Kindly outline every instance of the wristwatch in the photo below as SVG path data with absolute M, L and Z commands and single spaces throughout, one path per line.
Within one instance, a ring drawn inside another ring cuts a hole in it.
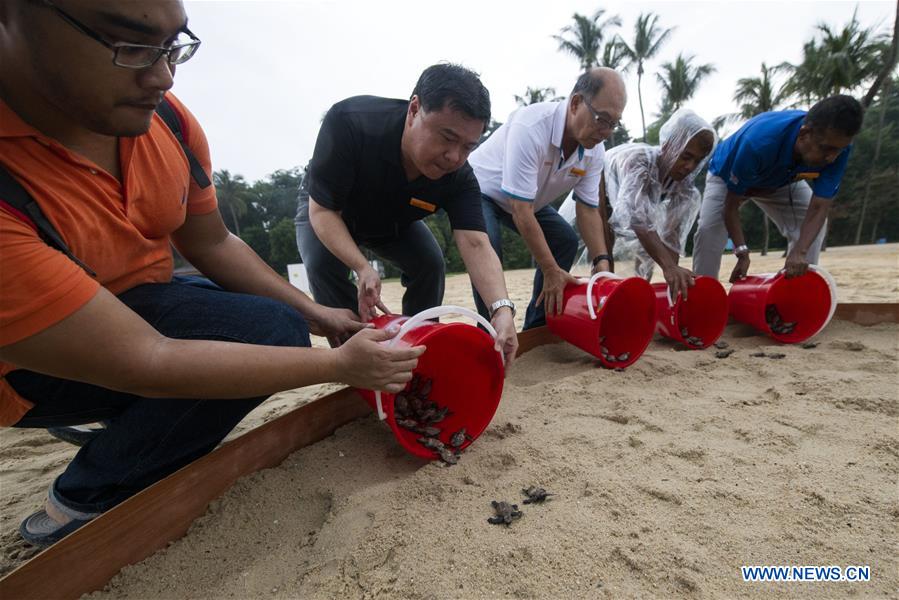
M 741 257 L 749 254 L 749 249 L 747 245 L 744 244 L 734 247 L 734 255 Z
M 596 267 L 600 261 L 605 260 L 609 262 L 610 268 L 613 268 L 614 262 L 612 256 L 607 254 L 601 254 L 592 259 L 592 267 Z
M 496 311 L 502 307 L 506 307 L 510 308 L 513 318 L 516 313 L 515 305 L 511 300 L 507 299 L 500 299 L 490 305 L 489 310 L 490 318 L 492 319 Z

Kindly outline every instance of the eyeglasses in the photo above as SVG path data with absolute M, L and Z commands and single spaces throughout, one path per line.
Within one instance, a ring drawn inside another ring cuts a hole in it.
M 168 47 L 119 42 L 109 43 L 100 34 L 85 25 L 58 7 L 50 0 L 43 0 L 44 4 L 55 11 L 57 15 L 81 33 L 93 39 L 107 48 L 113 51 L 113 63 L 117 66 L 132 69 L 143 69 L 153 66 L 164 54 L 169 65 L 175 65 L 183 63 L 190 59 L 196 52 L 202 42 L 186 27 L 181 31 L 191 37 L 190 41 L 180 43 L 176 42 Z
M 594 123 L 599 129 L 604 130 L 604 129 L 613 130 L 618 127 L 621 123 L 620 121 L 611 121 L 601 116 L 591 105 L 586 97 L 582 95 L 583 103 L 587 108 L 593 117 Z

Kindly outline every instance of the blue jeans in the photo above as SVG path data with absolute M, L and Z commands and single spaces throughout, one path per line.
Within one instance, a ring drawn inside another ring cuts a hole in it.
M 548 245 L 557 264 L 566 271 L 570 270 L 574 262 L 578 244 L 578 236 L 574 230 L 558 213 L 552 206 L 546 206 L 534 213 Z M 502 260 L 502 238 L 501 225 L 519 234 L 511 215 L 486 195 L 482 195 L 482 206 L 488 237 L 501 262 Z M 538 268 L 534 276 L 532 296 L 526 311 L 523 330 L 544 326 L 546 321 L 543 305 L 537 307 L 536 300 L 543 288 L 543 271 Z M 489 319 L 489 311 L 477 291 L 473 289 L 474 298 L 479 314 Z
M 228 399 L 167 399 L 145 398 L 84 383 L 57 378 L 25 370 L 16 370 L 5 377 L 20 396 L 36 404 L 14 427 L 44 428 L 105 421 L 107 428 L 82 447 L 63 473 L 53 482 L 53 491 L 62 504 L 80 512 L 103 512 L 214 449 L 242 418 L 266 398 Z M 176 277 L 171 283 L 140 285 L 121 294 L 118 298 L 162 334 L 170 338 L 226 341 L 250 344 L 282 346 L 310 346 L 308 327 L 303 316 L 290 306 L 268 298 L 224 291 L 205 279 Z M 86 341 L 85 352 L 90 352 L 90 343 Z
M 401 272 L 401 284 L 406 288 L 402 300 L 402 314 L 411 316 L 426 309 L 438 306 L 443 302 L 445 287 L 445 262 L 442 250 L 427 225 L 421 221 L 417 221 L 398 231 L 396 235 L 378 239 L 354 239 L 358 246 L 369 249 L 380 258 L 394 263 Z M 308 205 L 301 202 L 296 221 L 296 237 L 298 250 L 306 269 L 313 297 L 317 303 L 334 308 L 343 308 L 358 312 L 358 294 L 357 287 L 350 278 L 350 269 L 328 250 L 319 239 L 308 218 Z

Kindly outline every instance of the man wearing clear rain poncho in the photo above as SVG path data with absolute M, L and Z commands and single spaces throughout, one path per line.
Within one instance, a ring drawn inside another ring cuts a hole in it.
M 609 222 L 614 234 L 614 258 L 619 261 L 634 257 L 636 274 L 647 279 L 651 278 L 655 262 L 659 264 L 674 296 L 679 292 L 686 297 L 688 288 L 693 285 L 693 272 L 678 265 L 679 259 L 684 254 L 687 237 L 699 210 L 702 195 L 694 184 L 694 179 L 705 163 L 717 140 L 713 128 L 691 110 L 679 109 L 665 122 L 660 131 L 660 146 L 635 143 L 616 146 L 606 153 L 603 173 L 605 193 L 613 209 Z M 575 199 L 567 198 L 559 212 L 570 224 L 575 225 Z

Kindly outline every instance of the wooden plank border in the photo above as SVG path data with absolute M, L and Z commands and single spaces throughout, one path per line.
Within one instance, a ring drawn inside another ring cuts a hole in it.
M 194 520 L 205 513 L 208 505 L 231 487 L 239 478 L 259 470 L 276 466 L 294 451 L 325 438 L 341 426 L 370 412 L 370 408 L 351 388 L 345 388 L 296 409 L 242 435 L 137 494 L 31 559 L 0 580 L 0 598 L 22 600 L 54 598 L 73 599 L 101 588 L 124 567 L 138 562 L 185 534 Z M 840 304 L 834 317 L 865 325 L 899 322 L 899 303 L 887 304 Z M 545 344 L 563 341 L 544 327 L 519 333 L 519 355 Z

